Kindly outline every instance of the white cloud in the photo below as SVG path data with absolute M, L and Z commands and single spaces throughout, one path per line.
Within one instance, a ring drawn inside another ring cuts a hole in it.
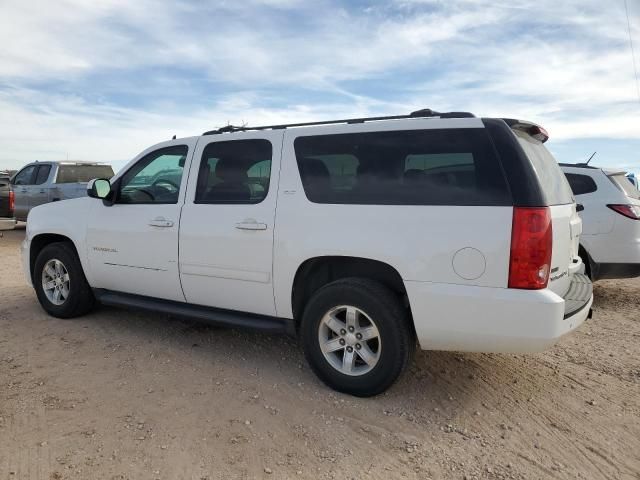
M 48 1 L 4 1 L 0 23 L 0 114 L 1 166 L 39 158 L 59 158 L 67 155 L 98 160 L 127 159 L 149 144 L 174 134 L 191 135 L 229 122 L 275 123 L 336 117 L 401 113 L 424 107 L 473 111 L 480 115 L 521 116 L 547 125 L 554 138 L 569 139 L 596 137 L 640 139 L 640 103 L 637 98 L 622 2 L 609 2 L 606 9 L 599 0 L 482 1 L 478 0 L 397 0 L 360 9 L 330 1 L 277 0 L 223 1 L 215 3 L 108 0 L 92 2 L 77 0 Z M 193 75 L 206 84 L 201 97 L 184 104 L 179 100 L 193 88 Z M 630 3 L 636 49 L 640 52 L 640 6 Z M 135 108 L 129 102 L 132 97 L 147 99 Z M 118 100 L 118 92 L 130 100 Z M 100 83 L 109 77 L 109 87 Z

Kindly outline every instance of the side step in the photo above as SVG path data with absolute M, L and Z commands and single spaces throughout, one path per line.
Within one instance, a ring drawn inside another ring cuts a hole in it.
M 284 333 L 295 336 L 295 328 L 294 321 L 290 319 L 269 316 L 190 304 L 102 289 L 93 289 L 93 293 L 99 302 L 104 305 L 129 308 L 148 311 L 165 313 L 171 315 L 186 317 L 214 325 L 264 331 L 276 333 Z

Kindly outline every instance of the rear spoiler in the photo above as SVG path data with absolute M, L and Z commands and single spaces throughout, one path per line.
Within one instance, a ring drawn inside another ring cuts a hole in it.
M 611 169 L 602 168 L 603 172 L 608 176 L 619 175 L 627 175 L 628 172 L 623 170 Z
M 549 135 L 547 131 L 542 127 L 532 122 L 522 120 L 507 118 L 501 118 L 509 127 L 526 133 L 530 135 L 534 138 L 544 143 L 549 139 Z

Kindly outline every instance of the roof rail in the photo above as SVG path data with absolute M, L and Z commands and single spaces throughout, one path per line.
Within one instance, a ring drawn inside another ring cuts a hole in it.
M 253 127 L 228 125 L 224 127 L 204 132 L 203 135 L 210 135 L 242 131 L 263 130 L 273 130 L 284 129 L 294 127 L 314 126 L 347 123 L 346 124 L 364 123 L 369 121 L 390 120 L 431 117 L 444 118 L 476 118 L 471 112 L 437 112 L 430 109 L 422 109 L 413 112 L 408 115 L 385 116 L 356 118 L 309 122 L 262 126 Z

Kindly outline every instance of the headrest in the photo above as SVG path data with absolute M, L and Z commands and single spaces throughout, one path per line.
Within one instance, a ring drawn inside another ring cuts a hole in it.
M 224 182 L 242 182 L 247 180 L 247 173 L 243 163 L 240 159 L 231 157 L 218 159 L 215 169 L 215 175 Z
M 302 159 L 302 162 L 300 162 L 300 168 L 302 177 L 313 177 L 326 179 L 330 179 L 330 173 L 325 163 L 318 159 L 314 158 L 307 157 Z

